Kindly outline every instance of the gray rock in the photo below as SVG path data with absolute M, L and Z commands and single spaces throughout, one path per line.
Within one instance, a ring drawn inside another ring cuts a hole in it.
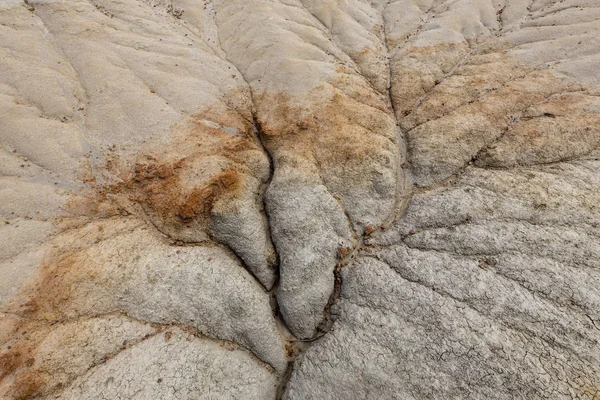
M 600 394 L 600 244 L 600 73 L 600 11 L 595 0 L 455 0 L 344 0 L 74 0 L 0 0 L 0 327 L 0 397 L 10 399 L 43 398 L 246 398 L 253 399 L 598 398 Z
M 275 375 L 242 350 L 227 348 L 208 340 L 190 335 L 175 328 L 149 338 L 130 348 L 119 353 L 105 363 L 92 369 L 76 380 L 60 394 L 60 398 L 71 399 L 104 399 L 108 397 L 115 399 L 168 399 L 172 398 L 185 399 L 265 399 L 274 397 L 277 384 Z

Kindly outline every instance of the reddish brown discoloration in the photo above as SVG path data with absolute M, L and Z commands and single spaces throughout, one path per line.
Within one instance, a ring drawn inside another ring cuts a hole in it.
M 226 118 L 216 119 L 215 115 L 203 114 L 174 129 L 174 141 L 158 155 L 142 155 L 129 170 L 123 169 L 127 164 L 118 158 L 109 160 L 110 172 L 124 181 L 101 186 L 88 167 L 82 179 L 89 187 L 72 198 L 68 204 L 69 214 L 56 220 L 58 231 L 71 234 L 46 254 L 38 277 L 10 307 L 11 311 L 18 316 L 12 326 L 3 320 L 2 326 L 12 331 L 0 336 L 1 340 L 15 340 L 11 345 L 0 350 L 0 383 L 5 384 L 4 379 L 14 379 L 9 383 L 8 394 L 15 399 L 26 399 L 47 394 L 59 388 L 52 377 L 54 373 L 38 357 L 38 347 L 52 326 L 81 317 L 90 317 L 74 303 L 72 288 L 83 283 L 102 286 L 104 282 L 89 268 L 82 268 L 82 263 L 93 262 L 86 259 L 86 252 L 99 242 L 119 234 L 123 226 L 111 223 L 96 225 L 92 222 L 99 219 L 121 218 L 141 211 L 137 204 L 160 224 L 170 224 L 173 228 L 199 222 L 207 230 L 211 210 L 218 200 L 228 201 L 246 190 L 245 177 L 252 172 L 247 162 L 264 155 L 252 134 L 251 124 L 238 118 Z M 220 157 L 222 167 L 208 170 L 196 182 L 183 174 L 203 167 L 202 161 L 207 157 Z M 203 123 L 203 119 L 220 121 L 219 125 L 239 130 L 236 135 Z
M 43 337 L 47 332 L 43 324 L 33 321 L 26 323 L 21 321 L 10 334 L 19 339 L 5 349 L 0 350 L 0 382 L 6 377 L 13 376 L 14 380 L 11 385 L 9 395 L 16 400 L 22 400 L 32 398 L 40 394 L 42 387 L 48 383 L 50 377 L 47 374 L 35 372 L 34 367 L 36 350 Z
M 209 236 L 210 214 L 216 202 L 232 200 L 248 188 L 246 182 L 249 174 L 259 180 L 263 178 L 255 175 L 256 160 L 265 157 L 253 134 L 251 124 L 246 123 L 219 128 L 204 115 L 194 118 L 177 128 L 178 135 L 170 148 L 158 155 L 147 155 L 139 157 L 130 174 L 124 174 L 124 184 L 118 186 L 114 192 L 118 192 L 120 198 L 139 204 L 156 226 L 165 233 L 183 241 L 197 241 L 206 240 Z M 232 129 L 237 129 L 237 133 L 232 133 Z
M 344 260 L 347 256 L 351 254 L 353 250 L 351 247 L 339 247 L 337 250 L 337 255 L 339 260 Z
M 381 176 L 380 172 L 388 170 L 395 171 L 397 158 L 397 130 L 396 123 L 382 96 L 378 95 L 366 82 L 346 73 L 330 84 L 314 89 L 307 95 L 311 100 L 305 103 L 281 94 L 261 93 L 259 104 L 270 104 L 269 108 L 259 109 L 257 115 L 265 137 L 266 148 L 275 156 L 276 165 L 279 159 L 307 176 L 319 176 L 333 196 L 337 196 L 346 207 L 352 207 L 345 202 L 356 195 L 357 191 L 373 193 L 383 186 L 388 187 L 393 194 L 395 181 L 375 181 L 374 176 Z M 306 103 L 313 105 L 307 108 Z

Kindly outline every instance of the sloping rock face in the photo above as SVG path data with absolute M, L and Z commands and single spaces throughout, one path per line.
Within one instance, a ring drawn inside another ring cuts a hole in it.
M 27 0 L 0 0 L 0 399 L 20 399 L 600 399 L 600 40 L 600 4 L 595 0 L 277 0 Z

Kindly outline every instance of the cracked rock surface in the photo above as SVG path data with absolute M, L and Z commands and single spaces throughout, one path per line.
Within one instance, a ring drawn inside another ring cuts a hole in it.
M 8 399 L 600 399 L 600 13 L 600 4 L 593 0 L 0 0 L 0 399 Z

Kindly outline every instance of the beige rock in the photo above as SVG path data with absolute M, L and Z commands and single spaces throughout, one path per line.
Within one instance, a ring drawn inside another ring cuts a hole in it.
M 0 397 L 10 399 L 46 398 L 91 399 L 280 399 L 571 398 L 600 398 L 600 275 L 599 218 L 600 202 L 600 10 L 595 0 L 391 0 L 90 0 L 0 0 L 0 341 Z

